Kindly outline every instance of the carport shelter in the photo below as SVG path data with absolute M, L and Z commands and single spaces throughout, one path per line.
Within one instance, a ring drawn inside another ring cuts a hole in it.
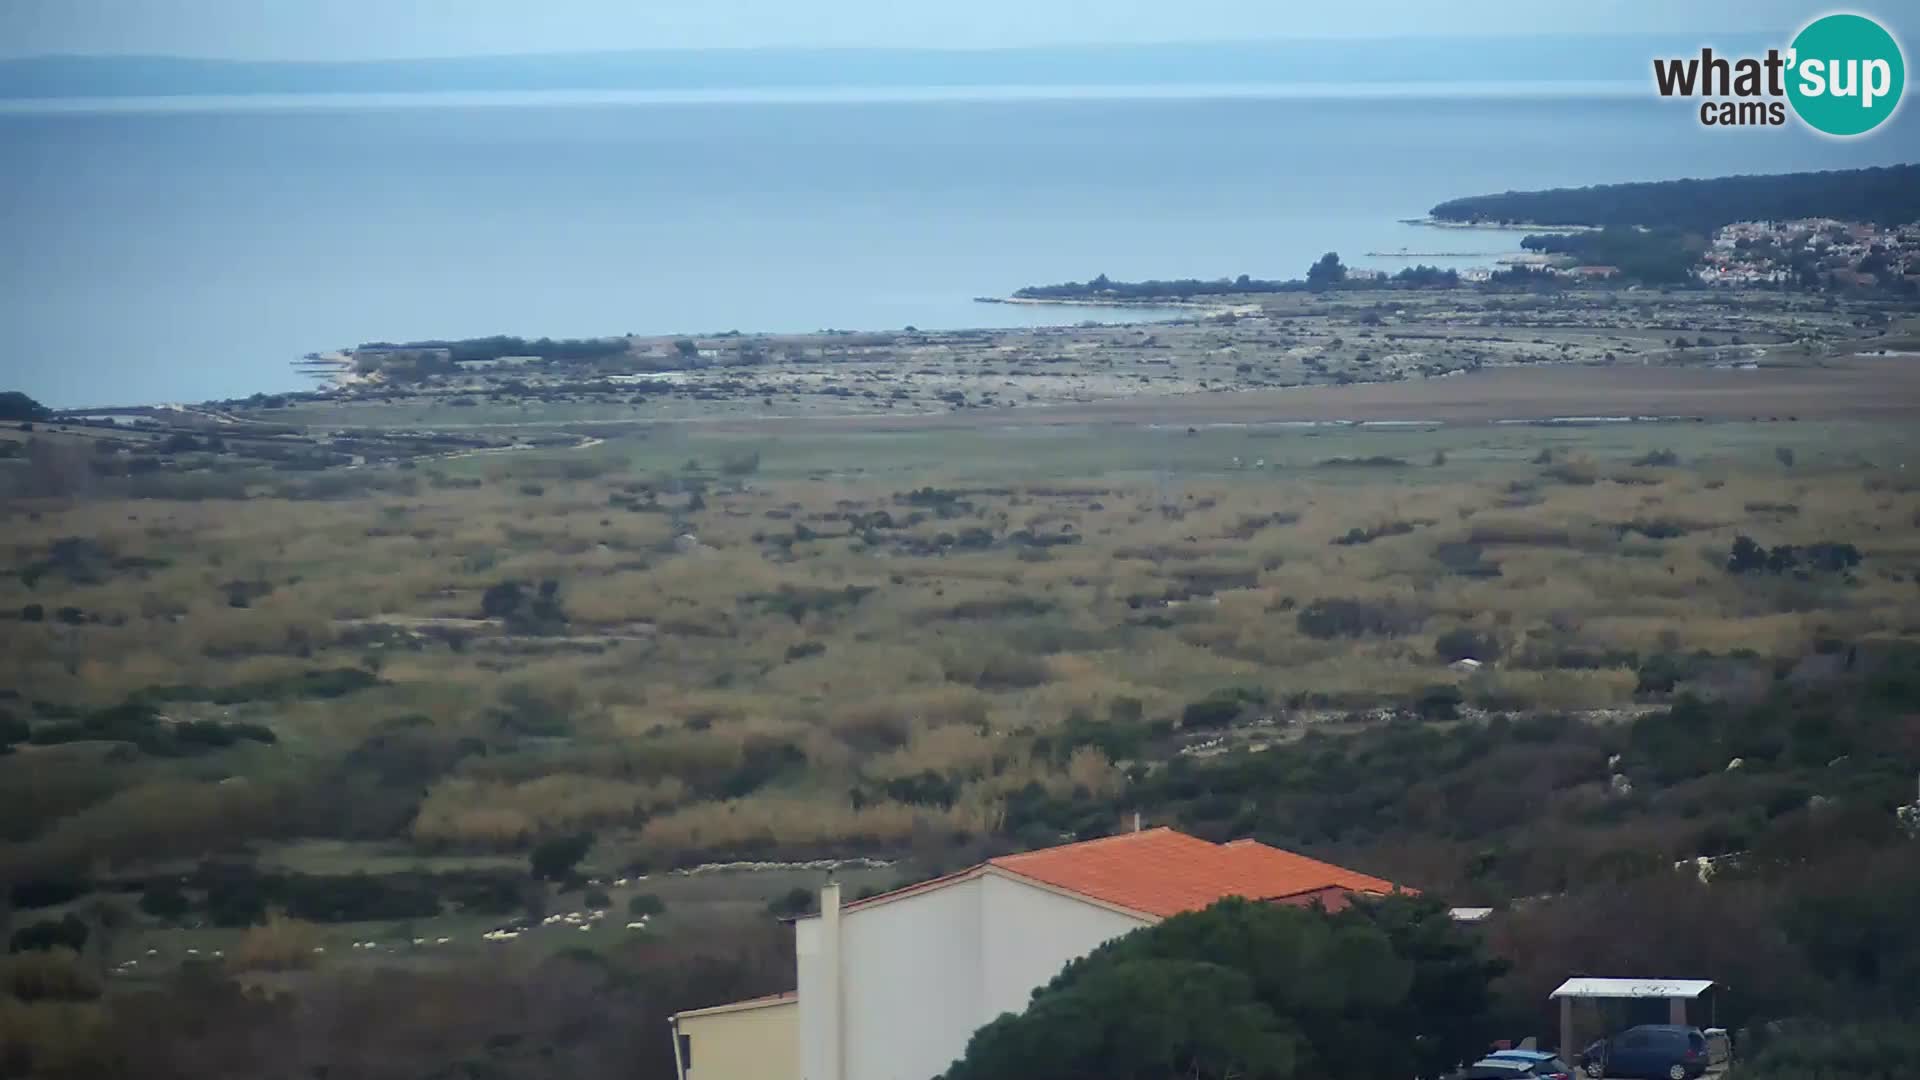
M 1710 980 L 1637 979 L 1575 977 L 1568 979 L 1549 996 L 1560 1001 L 1560 1054 L 1569 1061 L 1579 1051 L 1574 1042 L 1572 1005 L 1575 998 L 1644 1000 L 1665 998 L 1669 1001 L 1668 1022 L 1681 1025 L 1688 1023 L 1686 1003 L 1698 998 L 1715 984 Z

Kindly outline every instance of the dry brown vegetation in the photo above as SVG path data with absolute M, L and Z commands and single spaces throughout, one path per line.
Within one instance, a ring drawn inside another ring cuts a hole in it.
M 322 958 L 323 938 L 317 926 L 276 912 L 270 914 L 262 925 L 251 927 L 242 934 L 232 954 L 226 958 L 227 969 L 234 972 L 281 972 L 311 967 Z
M 671 776 L 652 783 L 639 783 L 566 773 L 557 773 L 518 783 L 501 783 L 461 777 L 443 780 L 429 790 L 411 826 L 412 837 L 424 844 L 487 845 L 516 849 L 540 834 L 630 822 L 645 811 L 682 801 L 687 787 Z
M 730 449 L 671 445 L 582 458 L 563 472 L 534 454 L 473 469 L 478 487 L 418 477 L 409 494 L 200 502 L 94 499 L 20 502 L 6 538 L 16 568 L 41 562 L 61 537 L 86 537 L 105 563 L 0 580 L 0 644 L 13 711 L 33 714 L 33 701 L 84 710 L 156 694 L 167 720 L 222 718 L 264 722 L 280 741 L 171 765 L 124 760 L 80 785 L 34 779 L 77 775 L 82 746 L 27 747 L 3 765 L 7 800 L 42 823 L 13 831 L 6 858 L 30 866 L 109 864 L 213 850 L 246 837 L 368 829 L 309 788 L 377 772 L 398 831 L 424 850 L 518 850 L 544 836 L 595 828 L 650 861 L 765 850 L 851 851 L 935 836 L 992 837 L 1017 793 L 1110 795 L 1124 786 L 1126 761 L 1044 742 L 1064 727 L 1124 716 L 1178 732 L 1184 706 L 1224 687 L 1257 688 L 1281 722 L 1407 702 L 1439 683 L 1459 685 L 1469 703 L 1499 709 L 1596 710 L 1632 702 L 1638 661 L 1671 652 L 1796 654 L 1817 640 L 1915 632 L 1916 492 L 1888 467 L 1907 448 L 1900 432 L 1858 428 L 1860 447 L 1780 463 L 1772 443 L 1795 428 L 1693 427 L 1680 461 L 1635 464 L 1649 448 L 1563 431 L 1357 435 L 1176 442 L 1178 483 L 1155 479 L 1150 453 L 1124 437 L 1063 445 L 1056 475 L 982 484 L 921 460 L 982 452 L 963 439 L 895 446 L 908 457 L 886 470 L 837 469 L 813 446 L 743 482 L 679 464 Z M 1725 553 L 1741 533 L 1770 544 L 1851 541 L 1866 558 L 1851 579 L 1729 575 Z M 481 616 L 486 590 L 505 581 L 554 582 L 564 621 L 535 625 Z M 1493 647 L 1478 675 L 1449 672 L 1435 642 L 1464 627 Z M 346 668 L 378 677 L 337 697 L 306 689 L 302 680 Z M 1241 455 L 1288 463 L 1259 473 L 1224 467 Z M 1331 459 L 1413 463 L 1317 468 Z
M 33 1067 L 32 1075 L 75 1080 L 106 1075 L 108 1056 L 104 1046 L 109 1025 L 105 1011 L 97 1003 L 54 1000 L 26 1002 L 0 995 L 0 1051 L 6 1055 L 5 1065 Z
M 9 996 L 23 1002 L 50 1001 L 84 1001 L 99 997 L 102 988 L 100 978 L 82 963 L 77 953 L 70 949 L 56 948 L 45 950 L 31 950 L 12 954 L 0 960 L 0 999 Z

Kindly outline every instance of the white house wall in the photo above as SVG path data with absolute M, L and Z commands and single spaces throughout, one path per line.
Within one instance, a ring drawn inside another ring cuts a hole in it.
M 892 902 L 846 911 L 843 917 L 843 986 L 845 1017 L 844 1080 L 926 1080 L 950 1065 L 974 1028 L 981 1009 L 980 960 L 980 883 L 976 878 Z M 808 1007 L 809 985 L 822 986 L 817 936 L 812 956 L 797 954 L 802 1028 L 803 1080 L 834 1080 L 824 1074 L 825 1052 L 824 1009 Z
M 1034 990 L 1048 983 L 1070 960 L 1083 956 L 1105 942 L 1148 924 L 1144 920 L 1032 885 L 991 875 L 983 878 L 983 924 L 988 930 L 984 941 L 983 1007 L 975 1029 L 1005 1012 L 1024 1012 Z
M 795 922 L 796 982 L 799 1016 L 800 1077 L 804 1080 L 827 1080 L 827 1039 L 831 1037 L 823 1010 L 825 996 L 828 992 L 820 949 L 820 919 L 804 918 Z
M 1023 1011 L 1033 990 L 1051 979 L 1067 961 L 1145 923 L 1141 920 L 1047 890 L 989 874 L 888 902 L 844 911 L 842 925 L 845 1016 L 844 1078 L 827 1076 L 829 1030 L 819 918 L 802 919 L 795 925 L 802 1080 L 929 1080 L 958 1059 L 973 1031 L 1003 1013 Z
M 793 964 L 801 1014 L 801 1080 L 826 1080 L 826 1063 L 828 1032 L 820 1006 L 830 991 L 820 953 L 820 919 L 800 919 L 793 922 Z

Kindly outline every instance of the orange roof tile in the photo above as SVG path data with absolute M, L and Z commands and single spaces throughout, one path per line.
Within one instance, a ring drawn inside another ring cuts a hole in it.
M 1386 880 L 1246 839 L 1222 845 L 1229 858 L 1238 861 L 1273 891 L 1260 898 L 1281 897 L 1333 887 L 1364 893 L 1387 893 L 1406 890 Z
M 1350 897 L 1355 894 L 1338 886 L 1328 886 L 1323 888 L 1282 897 L 1273 898 L 1264 902 L 1291 906 L 1306 907 L 1318 904 L 1329 912 L 1338 912 L 1350 905 Z
M 992 859 L 987 865 L 1023 877 L 1137 912 L 1160 917 L 1202 908 L 1231 895 L 1257 900 L 1274 900 L 1330 891 L 1386 894 L 1399 889 L 1391 882 L 1248 840 L 1219 845 L 1163 827 Z

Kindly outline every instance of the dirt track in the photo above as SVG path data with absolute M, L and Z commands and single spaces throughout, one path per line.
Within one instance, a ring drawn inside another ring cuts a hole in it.
M 1920 413 L 1920 358 L 1854 357 L 1806 367 L 1771 367 L 1746 370 L 1707 367 L 1553 366 L 1503 367 L 1441 379 L 1205 394 L 1153 395 L 1047 408 L 969 409 L 949 413 L 772 421 L 715 421 L 720 428 L 763 429 L 769 424 L 830 425 L 846 430 L 910 430 L 1015 425 L 1138 425 L 1299 422 L 1304 421 L 1436 421 L 1455 425 L 1575 417 L 1627 416 L 1698 417 L 1711 420 L 1832 419 L 1887 420 Z

